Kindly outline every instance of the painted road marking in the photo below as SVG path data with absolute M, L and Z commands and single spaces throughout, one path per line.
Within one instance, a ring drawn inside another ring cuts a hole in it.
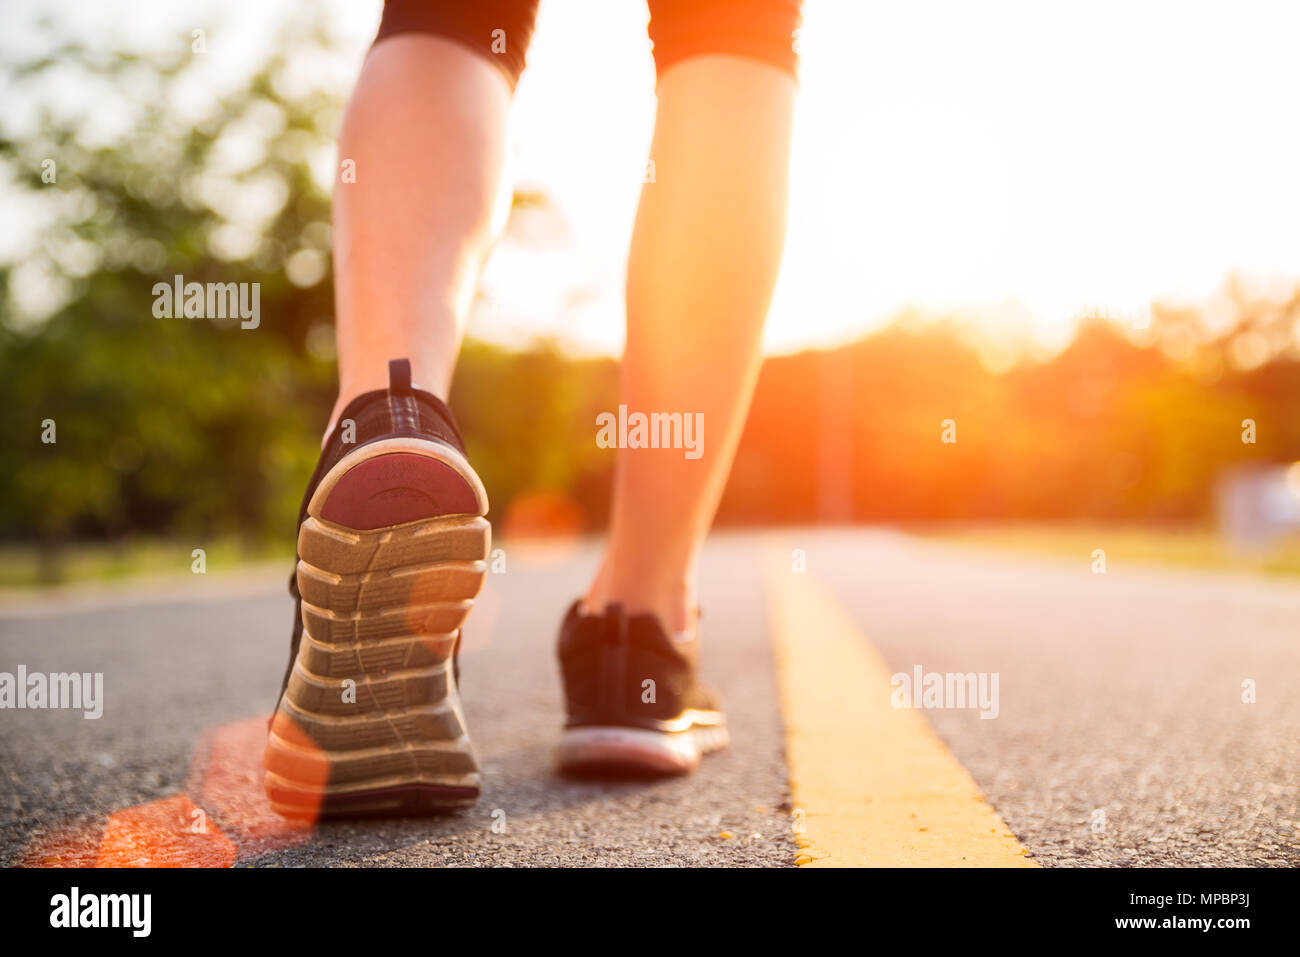
M 922 711 L 891 706 L 890 671 L 829 590 L 806 573 L 791 573 L 790 551 L 772 546 L 764 566 L 794 801 L 796 838 L 801 850 L 796 863 L 807 866 L 961 866 L 1034 867 L 1024 848 L 980 792 L 973 779 L 929 725 Z

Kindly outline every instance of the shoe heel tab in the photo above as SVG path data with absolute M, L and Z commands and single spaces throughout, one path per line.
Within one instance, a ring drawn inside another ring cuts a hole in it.
M 412 378 L 411 365 L 409 359 L 391 359 L 388 364 L 389 382 L 389 395 L 412 395 Z
M 623 646 L 628 642 L 628 619 L 624 605 L 620 602 L 608 602 L 606 607 L 604 616 L 618 645 Z

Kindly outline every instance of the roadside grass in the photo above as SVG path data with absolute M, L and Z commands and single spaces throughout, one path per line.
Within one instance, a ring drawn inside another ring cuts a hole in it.
M 1273 575 L 1300 577 L 1300 536 L 1293 535 L 1256 548 L 1239 548 L 1224 540 L 1211 528 L 1196 526 L 1156 526 L 1049 523 L 918 525 L 905 529 L 921 537 L 1042 554 L 1073 556 L 1090 565 L 1096 548 L 1104 550 L 1108 569 L 1123 563 L 1150 564 L 1217 570 L 1243 571 Z
M 27 590 L 95 582 L 111 582 L 145 578 L 164 580 L 171 578 L 186 579 L 195 576 L 193 549 L 203 547 L 205 574 L 217 574 L 244 569 L 251 565 L 284 561 L 286 578 L 293 555 L 292 545 L 253 544 L 235 539 L 226 539 L 205 543 L 151 539 L 127 539 L 112 543 L 67 543 L 51 553 L 28 544 L 0 544 L 0 590 Z

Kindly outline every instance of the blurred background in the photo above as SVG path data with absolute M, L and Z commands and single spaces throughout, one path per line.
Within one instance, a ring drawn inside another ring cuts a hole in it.
M 725 524 L 889 522 L 923 533 L 1087 554 L 1101 535 L 1153 560 L 1300 572 L 1300 177 L 1300 127 L 1294 122 L 1300 6 L 1286 0 L 1223 6 L 1184 3 L 874 2 L 806 0 L 787 256 L 765 340 L 769 355 L 718 522 Z M 334 395 L 329 197 L 340 170 L 333 143 L 343 104 L 378 21 L 381 2 L 7 2 L 0 11 L 0 484 L 0 587 L 189 567 L 191 547 L 206 547 L 210 567 L 292 554 L 295 515 Z M 487 269 L 451 399 L 504 536 L 579 535 L 604 526 L 613 456 L 594 444 L 596 414 L 616 408 L 624 259 L 653 120 L 655 78 L 639 0 L 546 0 L 513 110 L 515 198 L 508 231 Z M 187 281 L 260 283 L 261 325 L 154 318 L 152 287 L 180 273 Z

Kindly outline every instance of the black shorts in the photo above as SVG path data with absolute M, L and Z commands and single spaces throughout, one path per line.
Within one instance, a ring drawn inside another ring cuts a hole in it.
M 648 0 L 650 19 L 648 29 L 658 74 L 687 58 L 704 54 L 727 54 L 768 63 L 794 76 L 796 72 L 795 32 L 799 25 L 801 0 Z M 522 71 L 537 12 L 538 0 L 386 0 L 376 42 L 401 33 L 425 33 L 452 39 L 487 58 L 501 69 L 513 90 Z

